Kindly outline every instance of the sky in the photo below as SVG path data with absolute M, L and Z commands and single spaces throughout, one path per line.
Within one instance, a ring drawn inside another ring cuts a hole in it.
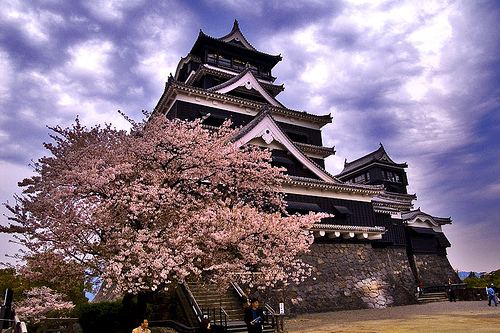
M 485 0 L 399 1 L 342 1 L 320 0 L 295 1 L 265 0 L 146 1 L 138 0 L 39 0 L 3 0 L 0 11 L 0 202 L 14 203 L 13 195 L 21 192 L 16 182 L 34 175 L 30 164 L 47 154 L 42 142 L 51 142 L 49 126 L 71 126 L 77 116 L 85 126 L 110 123 L 120 129 L 130 126 L 116 110 L 121 110 L 136 121 L 142 119 L 141 109 L 152 110 L 160 97 L 170 73 L 174 73 L 179 60 L 188 54 L 200 30 L 213 37 L 221 37 L 229 33 L 236 18 L 246 39 L 260 51 L 270 54 L 282 54 L 283 60 L 272 70 L 278 84 L 286 87 L 276 98 L 289 108 L 320 115 L 331 114 L 334 120 L 323 128 L 323 145 L 336 148 L 336 155 L 327 158 L 327 170 L 334 175 L 341 171 L 345 159 L 351 161 L 377 149 L 381 141 L 394 162 L 408 162 L 409 193 L 416 193 L 415 207 L 434 216 L 452 218 L 453 224 L 442 227 L 453 246 L 447 250 L 450 263 L 457 270 L 489 272 L 500 268 L 500 30 L 500 2 Z M 7 235 L 0 235 L 0 262 L 9 262 L 17 247 Z M 0 224 L 7 225 L 7 211 L 2 204 Z

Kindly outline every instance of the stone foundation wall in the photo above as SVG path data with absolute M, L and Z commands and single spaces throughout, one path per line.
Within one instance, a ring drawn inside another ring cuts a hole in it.
M 258 296 L 274 307 L 278 305 L 280 296 L 285 300 L 286 314 L 293 314 L 332 311 L 371 308 L 384 308 L 390 306 L 416 303 L 415 294 L 416 282 L 409 263 L 405 248 L 382 248 L 376 249 L 367 243 L 358 244 L 342 243 L 314 243 L 311 247 L 311 251 L 303 260 L 313 266 L 313 271 L 311 276 L 299 285 L 291 285 L 283 289 L 270 291 Z
M 453 283 L 460 283 L 461 281 L 449 262 L 447 256 L 439 256 L 435 254 L 414 254 L 414 260 L 417 272 L 418 279 L 426 286 L 435 286 L 448 284 L 448 279 L 451 278 Z

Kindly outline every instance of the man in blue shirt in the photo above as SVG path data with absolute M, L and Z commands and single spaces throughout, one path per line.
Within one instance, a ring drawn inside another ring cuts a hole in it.
M 263 311 L 259 306 L 259 301 L 255 298 L 251 300 L 251 306 L 245 309 L 245 313 L 244 320 L 247 325 L 248 333 L 262 333 L 264 319 L 264 315 Z
M 487 288 L 488 299 L 489 299 L 488 305 L 491 306 L 491 302 L 493 299 L 495 306 L 497 306 L 497 302 L 495 292 L 493 288 L 494 287 L 488 287 L 490 288 Z M 493 284 L 491 285 L 493 286 Z

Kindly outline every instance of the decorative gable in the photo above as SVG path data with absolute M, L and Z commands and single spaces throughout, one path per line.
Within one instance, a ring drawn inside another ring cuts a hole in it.
M 305 168 L 309 170 L 320 179 L 326 182 L 333 183 L 340 183 L 337 179 L 331 175 L 324 169 L 310 159 L 297 147 L 279 127 L 274 120 L 267 109 L 265 109 L 250 123 L 247 126 L 243 127 L 234 139 L 234 143 L 238 146 L 244 145 L 256 138 L 260 138 L 269 146 L 277 143 L 278 144 L 285 149 Z
M 224 36 L 218 39 L 225 42 L 233 44 L 255 51 L 257 51 L 246 39 L 242 33 L 239 27 L 239 24 L 237 20 L 235 20 L 231 32 L 225 36 Z
M 251 91 L 261 96 L 265 101 L 271 105 L 278 107 L 283 107 L 283 105 L 264 89 L 260 83 L 255 77 L 250 69 L 246 69 L 246 70 L 229 80 L 221 84 L 208 89 L 209 91 L 226 94 L 232 91 L 243 88 L 250 92 Z
M 436 217 L 421 211 L 418 208 L 417 210 L 405 212 L 401 215 L 406 225 L 413 228 L 421 228 L 432 229 L 437 232 L 441 232 L 441 226 L 445 224 L 451 224 L 451 218 L 444 218 Z

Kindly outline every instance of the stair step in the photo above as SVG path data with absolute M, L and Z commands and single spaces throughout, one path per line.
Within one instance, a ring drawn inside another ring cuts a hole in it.
M 417 299 L 418 303 L 424 303 L 439 302 L 443 302 L 448 300 L 448 296 L 446 292 L 435 292 L 433 293 L 426 293 L 419 295 Z
M 215 285 L 202 285 L 194 283 L 189 283 L 188 288 L 201 309 L 206 311 L 207 309 L 212 310 L 208 314 L 211 320 L 213 320 L 213 309 L 215 308 L 216 323 L 218 322 L 219 312 L 218 308 L 222 307 L 228 316 L 227 328 L 227 332 L 234 333 L 247 333 L 247 327 L 243 320 L 244 318 L 244 309 L 240 300 L 236 292 L 231 289 L 224 291 L 220 291 Z M 263 332 L 274 332 L 274 330 L 270 324 L 265 324 L 264 327 Z
M 228 322 L 227 331 L 227 332 L 236 333 L 248 333 L 246 324 L 242 321 L 238 321 L 236 322 Z M 271 325 L 267 324 L 264 324 L 263 332 L 274 332 L 274 330 Z

